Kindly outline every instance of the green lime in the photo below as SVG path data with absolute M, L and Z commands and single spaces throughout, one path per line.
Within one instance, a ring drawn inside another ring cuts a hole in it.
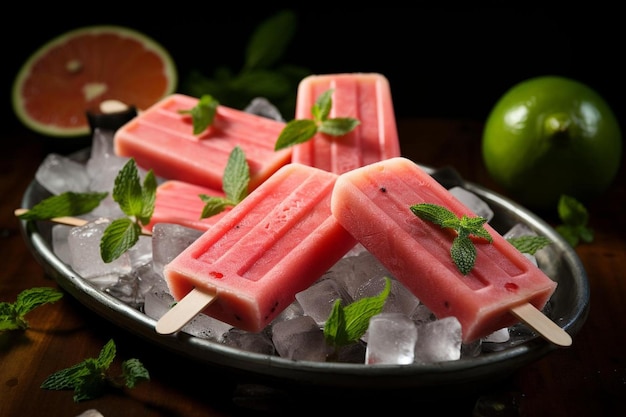
M 482 156 L 488 172 L 495 182 L 502 186 L 512 198 L 533 209 L 555 209 L 562 194 L 571 196 L 582 202 L 587 202 L 606 191 L 619 170 L 622 151 L 622 137 L 618 121 L 605 100 L 590 87 L 572 79 L 556 76 L 541 76 L 520 82 L 507 91 L 497 102 L 487 118 L 482 139 Z

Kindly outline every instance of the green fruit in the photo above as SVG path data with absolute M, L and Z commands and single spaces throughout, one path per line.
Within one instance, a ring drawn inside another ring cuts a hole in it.
M 622 150 L 622 137 L 617 119 L 605 100 L 591 88 L 575 80 L 556 76 L 541 76 L 521 82 L 509 89 L 498 101 L 487 118 L 482 139 L 482 157 L 490 176 L 507 191 L 510 196 L 526 206 L 536 209 L 555 209 L 562 194 L 568 195 L 586 203 L 606 191 L 619 170 Z

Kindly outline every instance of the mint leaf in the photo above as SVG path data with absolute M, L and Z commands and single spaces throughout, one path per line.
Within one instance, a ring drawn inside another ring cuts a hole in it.
M 257 27 L 247 45 L 245 58 L 244 71 L 255 69 L 269 68 L 277 62 L 284 53 L 289 43 L 295 32 L 297 24 L 296 17 L 292 11 L 284 10 L 271 17 L 264 21 Z
M 243 150 L 239 146 L 235 146 L 231 152 L 223 175 L 223 183 L 222 187 L 226 197 L 209 196 L 204 194 L 198 195 L 205 204 L 201 214 L 201 219 L 210 217 L 221 212 L 227 208 L 235 206 L 239 203 L 247 196 L 250 177 L 248 164 Z
M 118 173 L 115 179 L 113 192 L 112 195 L 114 201 L 117 202 L 121 210 L 126 214 L 130 216 L 140 212 L 142 208 L 142 191 L 138 171 L 133 159 L 132 158 L 127 161 L 123 167 Z
M 130 248 L 136 244 L 141 233 L 141 227 L 129 218 L 120 218 L 114 220 L 105 230 L 100 242 L 100 251 L 102 260 L 107 264 L 117 259 Z
M 457 235 L 453 240 L 450 251 L 451 257 L 457 268 L 463 275 L 467 275 L 475 265 L 476 257 L 476 250 L 473 242 L 470 238 L 472 235 L 492 243 L 492 237 L 484 227 L 487 219 L 477 216 L 472 218 L 464 214 L 460 219 L 452 212 L 443 206 L 427 203 L 421 203 L 410 206 L 410 210 L 417 216 L 424 220 L 431 222 L 443 228 L 450 228 L 456 231 Z
M 80 193 L 72 192 L 66 192 L 61 194 L 49 197 L 41 201 L 26 212 L 17 216 L 21 219 L 26 220 L 49 220 L 56 217 L 72 216 L 76 216 L 90 212 L 98 206 L 103 199 L 107 197 L 107 192 Z
M 150 379 L 148 371 L 138 359 L 130 359 L 123 362 L 122 365 L 122 370 L 126 385 L 129 388 L 133 388 L 139 383 Z
M 453 241 L 450 252 L 453 260 L 458 269 L 463 275 L 467 275 L 471 270 L 475 263 L 477 255 L 475 246 L 468 236 L 457 236 Z
M 385 276 L 385 286 L 381 293 L 372 297 L 365 297 L 354 302 L 345 307 L 341 306 L 341 301 L 337 300 L 333 306 L 331 313 L 324 326 L 324 337 L 328 344 L 336 348 L 356 342 L 366 331 L 369 325 L 369 319 L 373 316 L 381 312 L 391 289 L 391 280 Z
M 153 215 L 156 198 L 157 180 L 152 170 L 148 170 L 142 185 L 134 158 L 130 158 L 122 168 L 116 177 L 112 197 L 128 217 L 114 220 L 105 230 L 100 243 L 101 257 L 105 263 L 109 263 L 117 259 L 137 242 L 142 231 L 141 225 L 147 225 Z
M 68 368 L 58 371 L 47 377 L 40 386 L 42 389 L 57 390 L 74 390 L 73 401 L 78 402 L 96 398 L 102 395 L 108 387 L 119 388 L 116 378 L 109 375 L 109 369 L 116 355 L 116 348 L 112 338 L 103 348 L 97 358 L 88 358 L 81 362 Z M 137 359 L 131 359 L 122 363 L 123 377 L 128 388 L 134 388 L 136 384 L 144 380 L 149 380 L 149 373 Z
M 287 147 L 306 142 L 312 138 L 317 132 L 318 127 L 314 120 L 304 119 L 294 119 L 286 124 L 286 125 L 281 132 L 275 144 L 275 150 L 279 150 Z
M 214 196 L 209 196 L 204 194 L 200 194 L 199 197 L 205 204 L 201 213 L 200 219 L 202 219 L 210 217 L 220 213 L 229 207 L 233 206 L 232 202 L 226 198 Z
M 507 241 L 513 245 L 517 249 L 523 253 L 527 253 L 533 255 L 539 250 L 552 243 L 550 239 L 544 236 L 525 235 L 513 238 L 508 238 Z
M 332 136 L 340 136 L 345 134 L 351 131 L 361 123 L 357 119 L 351 118 L 345 118 L 340 118 L 327 119 L 321 122 L 318 127 L 318 131 Z
M 0 331 L 9 330 L 25 329 L 28 328 L 28 323 L 25 319 L 25 315 L 42 305 L 55 302 L 62 298 L 63 293 L 56 289 L 49 287 L 36 287 L 25 290 L 18 294 L 16 301 L 14 303 L 0 302 Z
M 250 179 L 249 167 L 243 150 L 239 146 L 235 146 L 231 152 L 223 175 L 223 190 L 227 198 L 231 201 L 238 203 L 244 199 L 248 192 L 249 179 Z
M 570 196 L 566 195 L 561 195 L 557 208 L 559 217 L 563 223 L 555 228 L 558 233 L 561 234 L 572 247 L 576 247 L 581 241 L 588 243 L 592 242 L 594 238 L 594 234 L 592 229 L 588 227 L 589 215 L 587 210 L 582 203 Z
M 189 114 L 192 116 L 193 134 L 197 135 L 203 132 L 211 125 L 212 125 L 220 102 L 208 94 L 204 94 L 200 98 L 196 105 L 192 108 L 187 110 L 179 110 L 179 114 Z
M 330 89 L 323 92 L 317 99 L 311 109 L 313 120 L 303 119 L 295 119 L 288 122 L 281 132 L 275 144 L 276 151 L 298 144 L 303 143 L 309 140 L 318 132 L 334 136 L 341 136 L 347 134 L 359 125 L 360 121 L 354 118 L 341 117 L 337 118 L 328 118 L 332 107 L 332 94 L 335 89 Z

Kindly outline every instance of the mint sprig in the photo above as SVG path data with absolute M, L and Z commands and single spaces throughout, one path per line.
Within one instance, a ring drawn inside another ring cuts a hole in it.
M 358 119 L 347 117 L 329 118 L 330 111 L 332 107 L 332 94 L 335 89 L 329 89 L 322 93 L 311 108 L 311 113 L 314 119 L 295 119 L 288 122 L 281 132 L 275 144 L 276 151 L 298 144 L 303 143 L 309 140 L 318 132 L 324 133 L 333 136 L 341 136 L 347 134 L 361 123 Z
M 200 194 L 200 198 L 205 204 L 201 214 L 201 218 L 207 218 L 217 214 L 229 207 L 235 206 L 247 196 L 250 177 L 248 164 L 243 150 L 239 146 L 235 146 L 231 152 L 223 175 L 222 188 L 226 197 L 209 196 L 205 194 Z
M 544 236 L 526 235 L 512 238 L 508 238 L 507 241 L 513 245 L 518 250 L 523 253 L 527 253 L 533 255 L 539 250 L 551 244 L 552 240 Z
M 336 300 L 334 304 L 331 312 L 324 326 L 324 336 L 327 343 L 337 349 L 355 342 L 366 332 L 369 325 L 370 318 L 381 312 L 391 289 L 391 279 L 385 276 L 385 287 L 378 295 L 371 297 L 365 297 L 343 307 L 340 300 Z
M 209 93 L 223 104 L 233 108 L 243 109 L 255 97 L 264 97 L 277 106 L 282 114 L 294 114 L 297 88 L 299 81 L 312 72 L 308 69 L 281 61 L 296 32 L 298 22 L 296 13 L 290 10 L 281 10 L 261 22 L 253 31 L 244 50 L 243 64 L 239 70 L 223 64 L 217 66 L 213 74 L 207 75 L 195 68 L 182 80 L 180 91 L 199 98 L 202 94 Z
M 23 330 L 28 328 L 29 324 L 25 318 L 26 314 L 42 305 L 55 302 L 62 298 L 63 293 L 54 288 L 48 287 L 35 287 L 23 291 L 19 293 L 14 303 L 4 302 L 0 302 L 0 331 L 11 330 Z
M 108 196 L 108 192 L 79 193 L 73 192 L 64 192 L 64 193 L 46 198 L 35 205 L 31 209 L 17 216 L 24 220 L 49 220 L 56 217 L 71 216 L 78 216 L 90 212 L 98 206 L 102 200 Z
M 197 135 L 203 132 L 211 125 L 212 125 L 219 105 L 219 101 L 209 94 L 203 94 L 200 98 L 197 104 L 191 109 L 178 110 L 180 114 L 190 114 L 192 118 L 193 134 Z
M 573 197 L 566 195 L 561 195 L 557 207 L 559 217 L 563 224 L 558 225 L 555 229 L 572 247 L 576 247 L 581 241 L 587 243 L 593 242 L 594 236 L 593 230 L 588 226 L 589 214 L 585 206 Z
M 41 385 L 41 389 L 58 390 L 74 389 L 73 400 L 77 402 L 94 399 L 104 394 L 107 388 L 123 388 L 121 387 L 133 388 L 140 382 L 150 379 L 148 372 L 140 361 L 135 358 L 122 362 L 122 375 L 113 377 L 109 374 L 109 369 L 116 355 L 116 347 L 112 338 L 102 349 L 97 358 L 89 358 L 71 367 L 56 372 L 46 378 Z
M 492 243 L 492 237 L 484 227 L 486 219 L 480 216 L 472 217 L 464 215 L 459 218 L 452 212 L 443 206 L 427 203 L 421 203 L 410 206 L 410 210 L 417 216 L 424 220 L 429 221 L 443 228 L 450 228 L 456 231 L 457 235 L 453 240 L 450 251 L 451 257 L 458 270 L 464 275 L 467 275 L 475 265 L 477 253 L 474 243 L 470 236 L 475 236 L 486 240 Z
M 136 164 L 134 158 L 130 158 L 117 175 L 112 195 L 114 200 L 128 217 L 116 219 L 106 228 L 100 242 L 101 259 L 107 264 L 118 258 L 138 241 L 142 231 L 142 225 L 148 225 L 155 207 L 157 182 L 153 171 L 149 169 L 141 185 Z

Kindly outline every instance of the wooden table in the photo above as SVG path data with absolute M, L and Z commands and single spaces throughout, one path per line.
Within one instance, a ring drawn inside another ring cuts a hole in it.
M 185 358 L 170 354 L 141 340 L 100 317 L 68 295 L 56 303 L 39 308 L 26 316 L 31 326 L 26 332 L 0 332 L 0 417 L 40 415 L 71 417 L 94 408 L 107 417 L 198 416 L 293 413 L 294 398 L 288 395 L 245 397 L 248 387 L 236 378 L 199 366 Z M 575 249 L 588 274 L 591 291 L 591 306 L 588 318 L 571 347 L 557 350 L 518 371 L 495 386 L 479 387 L 478 392 L 429 405 L 432 409 L 454 415 L 471 415 L 477 401 L 493 399 L 507 403 L 507 415 L 564 417 L 626 415 L 626 279 L 625 174 L 624 163 L 616 183 L 604 196 L 588 206 L 595 235 L 594 243 L 580 245 Z M 20 291 L 37 286 L 57 287 L 56 282 L 46 275 L 27 248 L 13 213 L 39 164 L 48 152 L 68 150 L 17 125 L 5 134 L 0 166 L 0 253 L 2 264 L 0 271 L 0 301 L 13 302 Z M 411 119 L 398 121 L 404 155 L 420 163 L 434 167 L 452 165 L 465 179 L 501 192 L 486 174 L 480 155 L 481 123 L 472 120 Z M 50 391 L 39 388 L 42 381 L 52 373 L 97 355 L 106 342 L 112 337 L 118 349 L 113 370 L 125 359 L 139 358 L 150 372 L 151 379 L 131 390 L 108 394 L 100 398 L 74 404 L 71 391 Z M 313 394 L 297 400 L 312 404 L 303 406 L 306 411 L 334 410 L 343 413 L 374 409 L 347 399 L 325 404 Z M 409 399 L 399 404 L 386 404 L 385 395 L 370 399 L 378 406 L 385 406 L 388 411 L 423 405 Z

